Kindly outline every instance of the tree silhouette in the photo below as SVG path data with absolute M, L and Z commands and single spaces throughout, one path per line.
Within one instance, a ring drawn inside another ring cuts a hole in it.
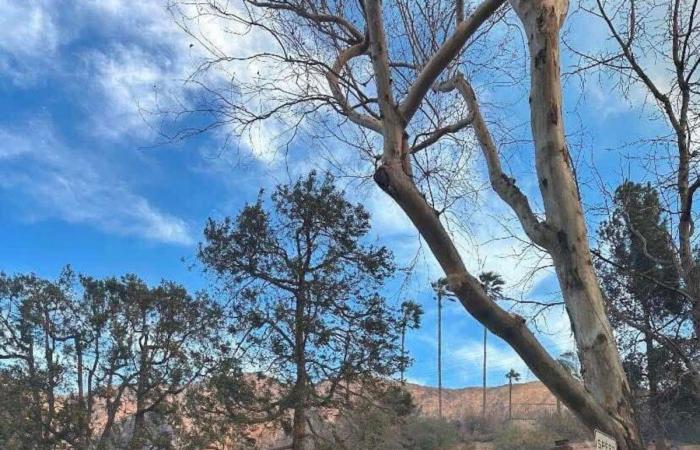
M 149 425 L 152 419 L 175 421 L 178 395 L 207 376 L 218 355 L 221 309 L 205 294 L 189 294 L 183 286 L 165 280 L 156 286 L 149 286 L 133 274 L 118 278 L 96 279 L 84 276 L 77 277 L 68 267 L 55 282 L 32 275 L 8 276 L 0 273 L 0 364 L 0 396 L 8 406 L 0 415 L 0 448 L 73 449 L 144 448 L 160 438 L 160 433 Z M 129 400 L 133 400 L 130 434 L 116 432 L 124 423 L 121 417 Z M 91 420 L 99 413 L 104 420 Z
M 436 293 L 437 299 L 438 312 L 437 316 L 438 322 L 437 326 L 438 332 L 437 340 L 438 364 L 438 414 L 441 419 L 442 417 L 442 304 L 443 298 L 447 297 L 449 300 L 454 301 L 454 299 L 448 296 L 453 295 L 448 291 L 447 278 L 441 278 L 431 284 Z
M 509 372 L 504 375 L 508 379 L 509 385 L 509 412 L 508 416 L 509 420 L 512 419 L 512 386 L 513 380 L 518 381 L 520 380 L 521 375 L 513 369 L 511 368 Z
M 495 300 L 501 299 L 503 295 L 502 290 L 505 282 L 500 275 L 492 271 L 486 271 L 479 274 L 479 280 L 482 284 L 484 290 L 488 296 Z M 486 373 L 487 369 L 487 342 L 488 330 L 485 325 L 483 328 L 483 345 L 482 390 L 482 418 L 486 418 L 486 393 L 487 377 Z
M 248 411 L 259 421 L 286 420 L 288 411 L 294 413 L 291 428 L 293 450 L 302 450 L 307 439 L 307 413 L 309 408 L 340 406 L 349 396 L 340 393 L 355 382 L 376 385 L 378 378 L 392 375 L 405 366 L 398 343 L 401 317 L 378 292 L 395 270 L 391 251 L 364 242 L 370 230 L 369 214 L 362 206 L 349 203 L 329 175 L 322 179 L 312 172 L 294 183 L 278 186 L 271 195 L 269 207 L 263 200 L 262 193 L 255 203 L 246 205 L 236 217 L 208 223 L 199 254 L 207 269 L 216 274 L 223 288 L 230 296 L 230 308 L 237 327 L 246 333 L 244 345 L 253 365 L 264 368 L 273 377 L 260 377 L 257 383 L 267 385 L 267 389 L 256 389 L 256 398 Z M 230 401 L 238 401 L 237 395 L 232 395 Z
M 422 306 L 413 301 L 407 300 L 402 303 L 401 306 L 400 319 L 398 324 L 401 336 L 400 353 L 401 357 L 400 366 L 400 380 L 403 385 L 405 382 L 405 372 L 406 368 L 410 362 L 405 350 L 405 338 L 408 329 L 416 329 L 420 327 L 421 318 L 424 312 Z

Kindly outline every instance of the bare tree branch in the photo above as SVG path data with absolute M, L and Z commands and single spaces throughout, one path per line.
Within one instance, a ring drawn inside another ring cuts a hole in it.
M 440 75 L 454 59 L 467 41 L 479 28 L 500 6 L 504 4 L 506 0 L 486 0 L 477 7 L 469 18 L 460 22 L 452 36 L 446 40 L 425 65 L 409 89 L 399 108 L 406 122 L 409 122 L 417 110 L 420 103 Z

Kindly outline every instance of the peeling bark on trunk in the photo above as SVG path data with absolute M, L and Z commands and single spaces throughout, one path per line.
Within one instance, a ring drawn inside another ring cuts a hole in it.
M 531 110 L 533 135 L 536 147 L 536 165 L 547 218 L 546 222 L 540 222 L 513 183 L 502 182 L 496 151 L 485 150 L 493 187 L 516 213 L 529 237 L 551 253 L 574 332 L 584 372 L 585 387 L 572 377 L 542 346 L 525 324 L 525 320 L 502 309 L 486 294 L 478 280 L 468 272 L 452 240 L 435 211 L 416 187 L 407 162 L 410 150 L 407 145 L 406 117 L 393 99 L 386 40 L 382 24 L 382 12 L 379 0 L 369 0 L 365 3 L 370 53 L 375 74 L 384 143 L 382 165 L 375 171 L 374 180 L 404 211 L 426 242 L 447 276 L 449 287 L 469 313 L 512 347 L 528 365 L 535 375 L 586 424 L 615 436 L 621 450 L 639 450 L 643 448 L 631 405 L 631 394 L 607 317 L 601 291 L 594 271 L 588 246 L 586 226 L 565 140 L 562 121 L 559 61 L 559 32 L 568 4 L 561 0 L 510 0 L 523 22 L 528 36 L 532 65 Z M 471 110 L 477 135 L 479 115 Z
M 447 276 L 450 288 L 467 311 L 493 333 L 506 341 L 528 365 L 532 371 L 580 420 L 591 428 L 596 427 L 611 434 L 620 435 L 620 428 L 607 412 L 580 383 L 573 378 L 546 350 L 527 327 L 523 318 L 505 311 L 487 296 L 478 280 L 468 273 L 460 256 L 450 236 L 433 210 L 403 170 L 400 158 L 387 158 L 374 175 L 375 182 L 388 194 L 392 197 L 408 216 L 426 242 Z M 625 450 L 642 448 L 621 445 L 620 448 Z
M 620 359 L 606 311 L 602 294 L 592 263 L 588 242 L 586 226 L 564 134 L 559 59 L 559 31 L 567 12 L 568 4 L 567 0 L 544 0 L 534 1 L 512 0 L 511 3 L 524 25 L 528 39 L 531 62 L 531 91 L 530 98 L 532 131 L 535 144 L 536 167 L 548 224 L 556 235 L 556 239 L 550 251 L 571 322 L 582 366 L 582 373 L 586 387 L 616 423 L 614 434 L 623 449 L 643 448 L 634 416 L 630 389 Z

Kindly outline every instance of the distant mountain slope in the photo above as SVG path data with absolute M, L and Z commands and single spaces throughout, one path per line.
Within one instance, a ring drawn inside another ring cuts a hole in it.
M 533 418 L 544 413 L 556 411 L 556 397 L 539 381 L 513 384 L 513 418 Z M 460 389 L 443 389 L 443 415 L 446 419 L 459 421 L 467 417 L 480 415 L 482 406 L 482 389 L 478 387 L 469 387 Z M 438 416 L 438 388 L 412 384 L 406 384 L 407 388 L 412 394 L 420 414 L 430 416 Z M 508 417 L 508 385 L 504 385 L 487 389 L 487 414 L 499 417 Z
M 533 419 L 547 412 L 556 411 L 556 399 L 542 383 L 538 382 L 513 384 L 513 419 Z M 443 417 L 450 421 L 463 421 L 471 417 L 481 416 L 482 389 L 478 387 L 468 387 L 460 389 L 443 389 Z M 438 388 L 407 383 L 406 388 L 412 395 L 419 415 L 436 417 L 438 413 Z M 289 440 L 277 423 L 250 427 L 247 434 L 254 439 L 260 448 L 273 448 Z M 508 385 L 487 388 L 487 415 L 499 419 L 505 419 L 508 414 Z M 131 426 L 130 416 L 135 408 L 135 404 L 128 395 L 118 415 L 118 424 L 115 430 L 114 442 L 128 442 Z M 93 419 L 99 424 L 105 420 L 103 409 L 100 404 Z M 166 435 L 173 430 L 157 424 L 156 428 Z M 327 419 L 334 416 L 333 410 L 324 410 L 322 414 Z M 309 412 L 313 416 L 320 413 L 320 411 Z M 152 418 L 156 424 L 158 418 Z M 184 424 L 189 426 L 189 420 Z

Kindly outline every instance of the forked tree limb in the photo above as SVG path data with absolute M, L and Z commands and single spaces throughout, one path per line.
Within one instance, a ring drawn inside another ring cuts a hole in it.
M 466 310 L 493 333 L 508 343 L 542 382 L 588 426 L 597 428 L 615 435 L 620 433 L 610 416 L 584 387 L 550 355 L 526 325 L 523 318 L 505 311 L 486 295 L 479 281 L 468 272 L 451 237 L 431 207 L 425 200 L 416 187 L 412 179 L 406 175 L 398 161 L 390 161 L 380 166 L 375 175 L 375 180 L 390 197 L 399 205 L 415 226 L 446 274 L 450 288 Z
M 382 133 L 382 125 L 380 121 L 368 115 L 359 113 L 350 106 L 346 95 L 342 92 L 339 78 L 349 61 L 365 53 L 368 48 L 368 42 L 365 40 L 348 48 L 340 53 L 330 71 L 325 74 L 332 94 L 334 98 L 339 105 L 344 115 L 351 121 L 356 124 L 379 133 Z
M 364 4 L 365 15 L 370 44 L 369 44 L 376 85 L 378 101 L 381 113 L 384 139 L 384 156 L 401 156 L 404 142 L 404 132 L 406 121 L 399 112 L 394 98 L 386 35 L 383 22 L 382 5 L 381 0 L 367 0 Z
M 495 13 L 498 8 L 504 4 L 506 0 L 484 0 L 473 12 L 469 17 L 459 23 L 454 32 L 439 48 L 430 58 L 421 70 L 416 79 L 409 89 L 399 108 L 402 115 L 408 123 L 418 109 L 425 96 L 438 78 L 459 53 L 469 38 L 477 31 L 479 27 Z
M 474 90 L 462 74 L 458 73 L 457 75 L 436 87 L 441 91 L 457 90 L 466 102 L 472 122 L 472 128 L 481 148 L 487 164 L 489 179 L 492 187 L 497 194 L 516 214 L 527 236 L 537 245 L 545 249 L 551 249 L 556 236 L 545 222 L 540 221 L 531 208 L 528 198 L 516 185 L 515 180 L 506 175 L 502 169 L 498 150 L 480 110 Z
M 639 450 L 642 446 L 630 401 L 631 395 L 615 344 L 599 285 L 592 267 L 585 222 L 566 146 L 561 109 L 561 86 L 559 63 L 559 30 L 569 6 L 565 0 L 511 0 L 527 31 L 531 54 L 532 76 L 531 109 L 537 171 L 547 219 L 542 223 L 531 209 L 524 195 L 512 184 L 505 184 L 498 153 L 482 118 L 478 128 L 490 172 L 498 191 L 517 213 L 532 240 L 548 250 L 552 256 L 573 328 L 584 371 L 585 387 L 573 378 L 543 347 L 521 318 L 505 311 L 487 296 L 477 279 L 469 273 L 451 237 L 432 208 L 415 185 L 405 160 L 408 153 L 406 127 L 427 92 L 458 55 L 471 33 L 504 3 L 498 0 L 485 0 L 471 17 L 457 25 L 457 32 L 442 45 L 421 71 L 401 105 L 397 105 L 393 94 L 387 42 L 380 0 L 365 0 L 364 10 L 384 141 L 381 165 L 374 174 L 375 181 L 404 211 L 426 242 L 447 276 L 451 288 L 466 310 L 490 330 L 510 344 L 536 375 L 589 427 L 598 428 L 615 436 L 622 450 Z M 457 83 L 468 101 L 473 98 L 471 115 L 475 125 L 478 111 L 475 97 L 466 83 Z
M 300 17 L 310 20 L 317 24 L 335 24 L 341 29 L 352 39 L 356 41 L 361 41 L 364 35 L 349 21 L 339 16 L 315 11 L 311 11 L 300 5 L 296 5 L 288 2 L 272 1 L 245 0 L 245 2 L 253 6 L 274 10 L 283 10 L 292 12 Z

